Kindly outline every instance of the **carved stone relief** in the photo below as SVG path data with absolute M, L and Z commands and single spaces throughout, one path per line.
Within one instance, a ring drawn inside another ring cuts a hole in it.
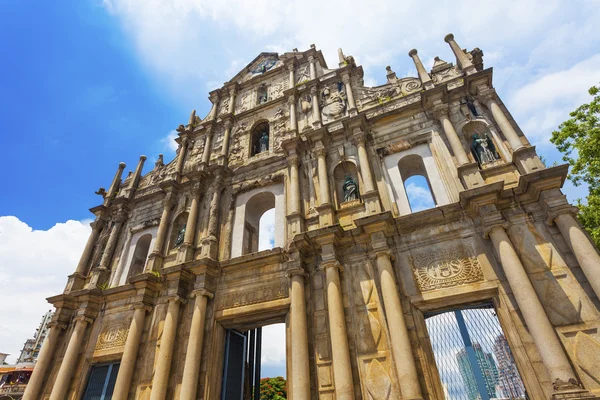
M 345 90 L 343 85 L 330 85 L 322 88 L 320 95 L 320 107 L 323 120 L 324 123 L 337 119 L 345 115 L 347 107 L 347 100 Z
M 463 247 L 452 247 L 450 248 L 440 248 L 430 249 L 414 254 L 410 256 L 411 262 L 413 266 L 413 272 L 418 288 L 422 291 L 426 291 L 439 289 L 481 281 L 484 279 L 480 264 L 472 249 Z
M 280 80 L 275 82 L 269 86 L 268 91 L 269 91 L 268 95 L 268 99 L 270 100 L 274 100 L 283 96 L 283 90 L 284 92 L 288 88 L 289 84 L 288 79 L 282 79 Z
M 234 167 L 243 163 L 244 159 L 244 147 L 242 143 L 242 138 L 245 134 L 247 129 L 247 124 L 243 123 L 234 128 L 232 132 L 232 137 L 231 144 L 229 148 L 228 158 L 228 162 L 230 166 Z
M 126 341 L 129 330 L 130 320 L 123 320 L 118 320 L 105 322 L 96 342 L 95 351 L 102 351 L 124 346 Z
M 390 397 L 392 390 L 392 383 L 388 373 L 377 359 L 372 359 L 367 368 L 367 372 L 365 382 L 368 395 L 371 400 L 386 400 L 392 398 Z
M 248 110 L 252 108 L 252 106 L 254 103 L 253 98 L 254 100 L 254 95 L 253 91 L 249 90 L 243 92 L 239 97 L 240 100 L 239 103 L 238 113 L 240 113 Z
M 297 69 L 297 76 L 296 83 L 299 84 L 310 80 L 310 73 L 309 66 L 310 65 L 306 64 Z
M 599 342 L 589 335 L 580 331 L 575 335 L 574 354 L 576 363 L 580 369 L 585 373 L 580 375 L 586 388 L 596 388 L 600 387 L 600 342 Z
M 219 116 L 227 113 L 228 111 L 229 105 L 229 101 L 230 101 L 229 97 L 225 97 L 221 102 L 219 106 L 218 113 L 217 113 Z
M 246 291 L 238 291 L 226 293 L 219 293 L 216 308 L 220 310 L 239 307 L 258 303 L 286 298 L 288 297 L 289 285 L 287 282 L 279 284 L 261 287 Z

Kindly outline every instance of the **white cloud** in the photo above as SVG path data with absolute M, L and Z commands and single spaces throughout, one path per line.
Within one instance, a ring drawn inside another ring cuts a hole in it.
M 178 145 L 175 141 L 176 138 L 177 140 L 178 134 L 176 130 L 171 130 L 165 138 L 161 139 L 161 141 L 166 151 L 176 152 L 178 148 Z
M 259 251 L 270 249 L 274 247 L 275 229 L 275 209 L 270 209 L 264 213 L 260 220 L 259 225 Z
M 83 222 L 70 220 L 64 223 L 58 223 L 48 230 L 34 230 L 15 216 L 2 216 L 0 220 L 0 292 L 5 305 L 0 309 L 0 352 L 11 353 L 8 362 L 14 362 L 19 355 L 25 340 L 32 337 L 44 313 L 52 308 L 44 298 L 62 293 L 67 281 L 67 276 L 74 272 L 90 232 L 89 221 Z
M 431 208 L 435 206 L 431 193 L 424 178 L 416 176 L 408 179 L 406 181 L 413 180 L 406 185 L 406 191 L 412 211 L 415 212 Z
M 286 339 L 285 324 L 282 323 L 265 326 L 262 329 L 262 344 L 261 363 L 265 366 L 274 366 L 285 367 L 286 353 Z

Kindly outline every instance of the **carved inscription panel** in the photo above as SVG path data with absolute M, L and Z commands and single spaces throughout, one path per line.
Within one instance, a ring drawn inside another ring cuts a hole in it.
M 130 322 L 129 318 L 124 320 L 118 320 L 105 322 L 100 333 L 96 344 L 95 351 L 102 351 L 124 346 L 126 341 L 129 329 Z
M 422 291 L 427 291 L 481 281 L 484 279 L 480 264 L 473 250 L 467 247 L 450 247 L 448 248 L 442 248 L 425 251 L 411 255 L 411 262 L 413 266 L 413 271 L 418 288 Z
M 251 289 L 225 293 L 217 293 L 216 305 L 218 311 L 229 308 L 234 308 L 263 302 L 276 300 L 286 298 L 288 297 L 289 287 L 288 282 L 280 284 L 260 287 Z

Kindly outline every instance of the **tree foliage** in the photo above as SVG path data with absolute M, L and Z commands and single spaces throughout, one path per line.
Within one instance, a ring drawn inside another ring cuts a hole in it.
M 286 384 L 286 380 L 282 377 L 275 377 L 273 378 L 262 378 L 260 381 L 260 400 L 287 400 Z
M 569 178 L 576 187 L 586 183 L 589 188 L 589 194 L 586 202 L 577 201 L 580 209 L 579 219 L 590 234 L 597 246 L 600 246 L 600 87 L 595 86 L 589 89 L 589 94 L 594 97 L 591 102 L 580 106 L 574 111 L 569 114 L 571 118 L 561 124 L 558 130 L 553 132 L 551 140 L 564 155 L 562 159 L 571 165 Z

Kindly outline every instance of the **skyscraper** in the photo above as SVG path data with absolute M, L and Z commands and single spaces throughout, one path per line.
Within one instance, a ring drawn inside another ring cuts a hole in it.
M 504 397 L 513 398 L 525 398 L 525 390 L 507 341 L 504 335 L 500 335 L 495 338 L 493 350 L 495 356 L 498 361 L 498 382 Z
M 480 344 L 478 343 L 473 343 L 473 347 L 485 384 L 489 397 L 493 398 L 497 397 L 496 390 L 496 386 L 498 382 L 498 369 L 491 353 L 484 352 Z M 461 349 L 456 355 L 461 375 L 465 384 L 468 396 L 470 400 L 476 400 L 480 398 L 475 377 L 468 356 L 466 349 Z

